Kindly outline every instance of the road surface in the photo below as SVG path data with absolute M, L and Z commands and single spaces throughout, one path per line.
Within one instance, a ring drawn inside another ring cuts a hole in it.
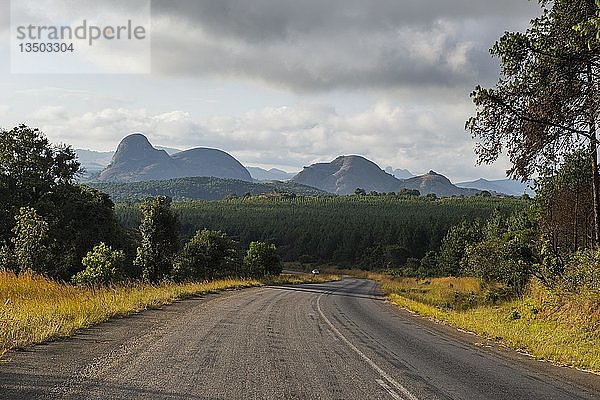
M 0 363 L 0 399 L 355 399 L 569 399 L 600 399 L 600 376 L 535 361 L 506 349 L 485 346 L 482 339 L 426 320 L 387 304 L 379 294 L 376 284 L 367 280 L 345 279 L 334 283 L 280 287 L 266 287 L 230 292 L 189 300 L 121 319 L 116 319 L 80 333 L 70 339 L 45 344 L 7 354 L 9 361 Z

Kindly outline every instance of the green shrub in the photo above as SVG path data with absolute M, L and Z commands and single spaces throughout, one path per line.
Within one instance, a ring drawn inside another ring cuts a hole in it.
M 463 266 L 466 274 L 480 278 L 486 283 L 498 282 L 504 284 L 518 294 L 522 293 L 531 276 L 531 266 L 519 256 L 518 250 L 513 242 L 505 242 L 496 238 L 492 238 L 478 243 L 467 246 Z
M 204 229 L 197 232 L 195 236 L 183 247 L 177 258 L 173 268 L 173 279 L 177 281 L 184 281 L 209 279 L 234 275 L 239 274 L 240 259 L 237 248 L 237 243 L 223 232 Z
M 566 265 L 558 286 L 562 290 L 571 293 L 584 293 L 593 295 L 600 301 L 600 249 L 589 249 L 579 251 L 573 254 Z
M 250 276 L 257 276 L 272 275 L 280 273 L 282 270 L 282 265 L 280 260 L 276 253 L 276 248 L 274 244 L 267 244 L 263 242 L 251 242 L 250 244 L 243 262 L 245 273 Z
M 18 272 L 19 268 L 15 255 L 11 248 L 5 244 L 0 246 L 0 271 L 7 271 Z
M 72 282 L 76 284 L 81 284 L 104 285 L 114 283 L 122 279 L 122 274 L 125 257 L 123 251 L 115 251 L 103 242 L 96 246 L 82 259 L 82 263 L 85 267 L 85 270 L 79 272 L 72 277 Z
M 483 239 L 482 227 L 480 221 L 469 222 L 465 221 L 451 227 L 443 239 L 437 260 L 439 276 L 459 276 L 461 271 L 461 261 L 465 255 L 466 247 L 474 243 L 477 243 Z

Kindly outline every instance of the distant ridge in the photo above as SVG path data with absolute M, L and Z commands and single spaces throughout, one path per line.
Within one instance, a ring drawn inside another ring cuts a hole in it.
M 159 195 L 169 196 L 175 200 L 220 200 L 230 196 L 243 196 L 249 193 L 253 195 L 274 193 L 291 194 L 302 196 L 319 196 L 328 195 L 328 193 L 308 186 L 287 182 L 252 182 L 240 180 L 209 177 L 187 177 L 165 180 L 138 182 L 91 182 L 85 184 L 98 189 L 108 194 L 114 202 L 135 201 Z
M 485 190 L 502 194 L 517 196 L 527 194 L 530 196 L 535 196 L 535 192 L 530 188 L 531 182 L 525 182 L 525 183 L 515 180 L 510 179 L 488 180 L 481 178 L 480 179 L 473 181 L 457 183 L 456 185 L 460 187 L 477 189 L 481 190 Z
M 170 179 L 183 177 L 208 176 L 223 178 L 237 179 L 248 181 L 252 180 L 250 174 L 242 164 L 229 154 L 220 150 L 205 148 L 197 148 L 175 153 L 171 156 L 164 150 L 156 150 L 143 134 L 136 133 L 126 137 L 121 141 L 108 166 L 99 173 L 98 181 L 123 182 L 132 182 Z
M 415 175 L 411 173 L 408 169 L 393 169 L 393 168 L 389 166 L 385 168 L 385 172 L 389 173 L 390 174 L 399 179 L 407 179 L 415 177 Z
M 261 181 L 265 181 L 278 180 L 283 181 L 291 179 L 296 173 L 290 173 L 276 168 L 272 168 L 268 170 L 258 167 L 254 167 L 246 166 L 246 168 L 250 173 L 253 179 Z

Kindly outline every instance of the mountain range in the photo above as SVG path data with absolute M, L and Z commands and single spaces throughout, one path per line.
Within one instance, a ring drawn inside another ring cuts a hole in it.
M 297 175 L 274 168 L 268 170 L 258 167 L 245 167 L 237 160 L 226 152 L 220 150 L 200 147 L 183 151 L 177 149 L 152 145 L 144 135 L 137 133 L 125 137 L 118 146 L 116 152 L 98 152 L 90 150 L 76 150 L 77 156 L 87 172 L 82 176 L 82 180 L 106 182 L 138 182 L 167 180 L 189 177 L 210 177 L 248 181 L 289 181 L 293 184 L 307 185 L 329 193 L 344 195 L 354 193 L 357 187 L 369 192 L 396 192 L 402 189 L 418 190 L 423 195 L 432 193 L 441 197 L 474 195 L 484 190 L 494 194 L 520 195 L 524 193 L 533 195 L 533 191 L 526 184 L 512 180 L 479 180 L 454 184 L 446 177 L 433 171 L 423 175 L 416 176 L 406 169 L 394 169 L 388 166 L 384 171 L 375 163 L 359 155 L 340 156 L 328 163 L 318 163 L 305 167 Z
M 467 196 L 476 194 L 480 191 L 476 189 L 460 188 L 452 184 L 448 178 L 433 171 L 423 175 L 404 179 L 399 179 L 378 167 L 375 163 L 361 156 L 355 155 L 338 157 L 329 163 L 319 163 L 306 167 L 290 181 L 314 187 L 332 193 L 343 195 L 352 194 L 358 187 L 368 192 L 396 192 L 402 189 L 418 190 L 423 195 L 432 193 L 442 197 L 455 196 Z

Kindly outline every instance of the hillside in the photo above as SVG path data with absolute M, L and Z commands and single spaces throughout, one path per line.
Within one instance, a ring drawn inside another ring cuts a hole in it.
M 290 180 L 290 181 L 302 184 L 315 187 L 328 192 L 342 195 L 354 193 L 355 189 L 359 187 L 368 191 L 389 192 L 398 190 L 400 186 L 400 181 L 384 171 L 371 161 L 363 157 L 355 155 L 341 156 L 329 163 L 317 163 L 305 168 L 299 173 Z
M 188 177 L 166 180 L 135 182 L 92 182 L 86 184 L 109 194 L 114 202 L 142 200 L 148 197 L 163 195 L 168 196 L 176 200 L 220 200 L 232 195 L 242 196 L 248 193 L 255 195 L 276 192 L 307 196 L 327 195 L 327 193 L 317 189 L 299 184 L 286 182 L 271 182 L 261 183 L 211 177 Z
M 110 182 L 137 182 L 199 176 L 212 176 L 221 178 L 238 179 L 248 181 L 252 180 L 248 171 L 232 156 L 220 150 L 204 148 L 196 148 L 168 155 L 167 151 L 155 149 L 143 134 L 133 134 L 124 138 L 119 145 L 110 163 L 99 175 L 98 180 Z
M 504 214 L 523 208 L 528 203 L 520 199 L 487 197 L 451 198 L 433 200 L 424 197 L 382 196 L 351 196 L 305 197 L 278 199 L 252 197 L 218 201 L 173 202 L 173 209 L 184 223 L 181 227 L 184 236 L 191 237 L 200 228 L 221 230 L 236 238 L 244 245 L 257 240 L 269 240 L 276 244 L 279 253 L 287 261 L 307 260 L 352 266 L 360 265 L 370 268 L 379 268 L 383 265 L 403 264 L 410 257 L 421 259 L 429 250 L 439 249 L 440 242 L 450 227 L 463 221 L 489 217 L 495 210 Z M 140 211 L 138 205 L 121 203 L 115 209 L 125 228 L 136 228 L 140 222 Z

